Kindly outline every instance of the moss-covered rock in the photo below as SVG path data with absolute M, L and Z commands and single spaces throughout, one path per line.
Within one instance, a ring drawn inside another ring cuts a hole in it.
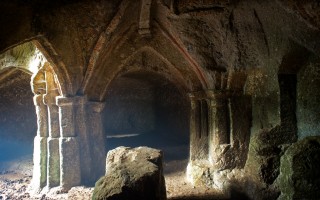
M 281 158 L 280 174 L 277 180 L 277 182 L 281 191 L 281 195 L 278 199 L 319 199 L 320 197 L 320 136 L 313 137 L 308 137 L 290 146 L 283 156 Z

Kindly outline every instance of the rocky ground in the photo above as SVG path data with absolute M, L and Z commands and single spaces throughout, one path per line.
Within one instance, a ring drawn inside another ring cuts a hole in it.
M 216 190 L 203 187 L 194 187 L 188 182 L 186 178 L 186 174 L 185 170 L 187 165 L 188 160 L 172 160 L 164 163 L 166 187 L 167 191 L 167 196 L 169 200 L 204 200 L 211 199 L 209 200 L 218 199 L 227 199 L 220 192 Z
M 73 188 L 66 194 L 59 194 L 59 190 L 52 190 L 47 194 L 40 194 L 36 196 L 31 197 L 28 191 L 28 186 L 31 180 L 32 176 L 32 155 L 29 155 L 10 161 L 0 162 L 0 200 L 25 200 L 29 199 L 40 200 L 62 200 L 69 199 L 76 200 L 80 199 L 87 200 L 91 199 L 91 194 L 94 188 L 78 187 Z
M 82 199 L 82 200 L 91 199 L 91 194 L 94 188 L 80 187 L 73 188 L 66 194 L 59 194 L 58 190 L 53 190 L 48 194 L 42 194 L 31 198 L 28 192 L 28 184 L 30 183 L 32 174 L 32 156 L 28 155 L 15 160 L 4 162 L 0 162 L 0 200 L 17 200 L 28 199 L 49 200 L 58 199 L 62 200 L 67 199 L 75 200 Z M 212 189 L 194 187 L 186 180 L 185 171 L 187 160 L 172 160 L 164 163 L 167 196 L 169 200 L 213 199 L 225 199 L 222 194 Z

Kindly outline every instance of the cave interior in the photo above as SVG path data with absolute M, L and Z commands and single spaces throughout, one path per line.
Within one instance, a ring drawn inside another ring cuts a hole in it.
M 120 146 L 136 147 L 145 146 L 160 149 L 164 156 L 164 175 L 180 170 L 182 175 L 192 187 L 213 189 L 232 199 L 320 199 L 319 176 L 320 150 L 320 3 L 316 0 L 299 1 L 289 0 L 254 1 L 244 0 L 142 0 L 138 1 L 122 0 L 74 0 L 70 1 L 30 0 L 3 0 L 0 4 L 0 177 L 10 172 L 10 167 L 29 160 L 30 194 L 47 193 L 51 188 L 60 187 L 65 192 L 76 186 L 93 187 L 95 183 L 105 172 L 105 159 L 108 151 Z M 195 194 L 180 199 L 202 199 Z M 169 168 L 170 163 L 180 163 L 178 169 Z M 207 193 L 207 199 L 215 198 Z M 167 199 L 179 199 L 169 195 Z

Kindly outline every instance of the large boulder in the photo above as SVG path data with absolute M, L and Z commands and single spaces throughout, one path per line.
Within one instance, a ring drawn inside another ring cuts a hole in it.
M 308 137 L 302 140 L 295 143 L 289 147 L 285 153 L 281 158 L 280 174 L 278 178 L 278 184 L 281 191 L 281 195 L 278 200 L 295 199 L 320 199 L 320 136 L 315 136 L 313 137 Z
M 106 162 L 106 172 L 105 176 L 99 179 L 96 183 L 92 198 L 93 199 L 116 200 L 165 200 L 166 196 L 165 179 L 164 181 L 162 162 L 162 152 L 159 150 L 146 147 L 128 148 L 130 147 L 119 147 L 108 152 Z

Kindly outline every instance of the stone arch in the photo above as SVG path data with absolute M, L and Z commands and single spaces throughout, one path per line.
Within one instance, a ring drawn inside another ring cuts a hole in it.
M 34 141 L 33 172 L 33 176 L 30 189 L 34 193 L 38 193 L 45 187 L 49 189 L 60 185 L 62 190 L 67 190 L 74 186 L 81 184 L 81 171 L 79 143 L 75 132 L 74 117 L 75 112 L 83 114 L 82 110 L 85 99 L 80 97 L 70 98 L 65 97 L 72 95 L 72 84 L 65 66 L 52 46 L 44 37 L 32 38 L 23 44 L 28 43 L 38 49 L 44 56 L 43 62 L 38 62 L 34 71 L 30 71 L 27 63 L 22 63 L 17 62 L 13 63 L 14 67 L 10 65 L 6 65 L 5 70 L 7 71 L 11 69 L 27 72 L 31 77 L 30 87 L 34 95 L 33 101 L 36 108 L 37 126 L 37 133 Z M 66 156 L 68 150 L 68 155 L 72 151 L 71 158 Z M 70 160 L 75 163 L 76 167 L 70 164 Z M 71 168 L 75 175 L 70 175 Z M 20 43 L 15 46 L 19 47 Z
M 71 78 L 67 70 L 65 65 L 58 55 L 54 48 L 48 40 L 44 37 L 40 37 L 32 41 L 36 46 L 46 58 L 50 64 L 50 67 L 54 73 L 54 75 L 56 79 L 59 84 L 59 89 L 61 93 L 61 96 L 68 96 L 72 95 L 73 87 L 71 80 Z
M 19 69 L 24 71 L 29 74 L 33 73 L 31 69 L 29 68 L 28 63 L 35 51 L 35 47 L 33 43 L 31 42 L 25 42 L 23 43 L 15 46 L 8 49 L 0 55 L 0 70 L 5 70 L 8 68 L 15 69 Z
M 166 78 L 173 83 L 182 91 L 186 92 L 195 90 L 192 83 L 186 81 L 181 73 L 174 67 L 172 63 L 165 58 L 159 53 L 151 47 L 145 46 L 138 50 L 124 61 L 123 64 L 116 68 L 116 71 L 112 74 L 115 74 L 110 79 L 110 80 L 105 87 L 100 97 L 101 100 L 104 100 L 106 96 L 106 93 L 111 82 L 118 77 L 122 76 L 123 74 L 136 72 L 143 71 L 152 72 L 160 75 Z M 145 66 L 142 66 L 147 64 L 153 64 L 153 66 L 149 65 Z
M 63 121 L 60 116 L 66 113 L 60 112 L 61 108 L 70 103 L 60 102 L 58 103 L 57 99 L 71 94 L 68 88 L 72 88 L 69 77 L 66 71 L 64 64 L 59 59 L 52 46 L 42 37 L 33 38 L 27 42 L 21 44 L 17 44 L 13 50 L 8 49 L 9 53 L 3 55 L 10 55 L 13 53 L 12 63 L 6 63 L 2 66 L 7 72 L 22 71 L 27 73 L 31 76 L 30 87 L 35 96 L 33 98 L 36 109 L 37 123 L 37 133 L 34 142 L 34 155 L 33 159 L 34 163 L 33 173 L 33 177 L 31 185 L 33 192 L 38 193 L 45 187 L 51 188 L 60 185 L 65 188 L 80 184 L 79 176 L 70 181 L 69 174 L 67 178 L 62 175 L 65 171 L 64 166 L 68 165 L 65 161 L 59 162 L 63 155 L 63 149 L 59 147 L 65 143 L 59 141 L 63 131 L 61 125 Z M 31 70 L 30 64 L 34 58 L 40 56 L 36 52 L 37 47 L 43 55 L 42 62 L 36 63 L 35 69 Z M 27 58 L 27 61 L 22 60 Z M 79 153 L 76 148 L 76 153 Z
M 18 43 L 14 45 L 5 52 L 4 53 L 8 52 L 12 49 L 16 49 L 18 46 L 18 48 L 23 45 L 24 45 L 20 51 L 21 52 L 25 50 L 27 48 L 33 48 L 34 47 L 38 49 L 44 57 L 44 59 L 48 61 L 50 64 L 51 71 L 53 72 L 54 76 L 57 81 L 61 97 L 62 96 L 70 96 L 72 93 L 72 84 L 69 73 L 68 72 L 65 65 L 59 57 L 53 46 L 50 43 L 44 36 L 37 36 L 39 37 L 30 38 L 20 43 Z M 11 66 L 23 69 L 29 71 L 29 73 L 36 73 L 31 71 L 30 70 L 27 65 L 27 63 L 21 63 L 17 62 L 12 64 L 7 65 L 3 63 L 1 63 L 1 69 L 7 67 L 11 67 Z
M 183 85 L 191 84 L 189 86 L 188 92 L 200 91 L 209 89 L 212 85 L 210 78 L 206 76 L 203 70 L 187 51 L 177 36 L 170 33 L 159 24 L 155 22 L 155 30 L 151 38 L 147 39 L 141 36 L 137 30 L 139 28 L 137 23 L 133 22 L 127 26 L 123 26 L 120 22 L 128 5 L 128 1 L 123 1 L 119 8 L 118 12 L 110 23 L 106 30 L 101 34 L 92 52 L 82 85 L 78 92 L 80 94 L 87 94 L 89 99 L 101 102 L 104 94 L 99 94 L 100 91 L 106 91 L 102 87 L 107 86 L 119 70 L 128 60 L 143 51 L 149 51 L 156 55 L 168 65 L 173 72 L 178 72 L 182 74 L 175 78 L 183 78 L 187 83 Z M 166 46 L 165 50 L 159 47 L 163 45 Z M 99 82 L 98 87 L 94 86 L 95 82 Z M 134 39 L 135 43 L 131 43 Z
M 188 88 L 186 84 L 175 78 L 174 74 L 171 78 L 167 72 L 159 72 L 157 64 L 164 64 L 161 59 L 157 58 L 157 54 L 148 53 L 143 49 L 129 59 L 119 70 L 106 88 L 106 91 L 102 99 L 105 101 L 105 108 L 102 113 L 102 118 L 107 146 L 106 149 L 109 150 L 121 145 L 132 146 L 141 146 L 146 145 L 155 148 L 162 149 L 165 155 L 165 160 L 168 161 L 172 159 L 187 159 L 189 154 L 189 128 L 190 102 L 188 94 Z M 177 146 L 181 147 L 179 156 L 169 148 L 176 147 Z M 142 64 L 150 63 L 151 61 L 154 65 L 150 67 L 143 67 Z M 142 61 L 143 55 L 149 58 Z M 153 58 L 160 60 L 154 62 Z
M 135 65 L 131 65 L 139 59 L 140 59 L 139 63 L 144 59 L 148 60 L 152 59 L 157 62 L 162 64 L 162 66 L 145 68 L 144 70 L 152 71 L 156 73 L 161 74 L 166 77 L 186 92 L 198 91 L 203 89 L 201 81 L 197 79 L 195 74 L 191 74 L 182 68 L 177 68 L 175 63 L 174 64 L 158 51 L 151 46 L 142 46 L 120 62 L 109 68 L 102 64 L 100 60 L 94 68 L 94 70 L 90 71 L 85 76 L 90 79 L 85 80 L 83 85 L 86 88 L 82 88 L 84 94 L 87 94 L 89 99 L 92 99 L 98 101 L 104 101 L 106 91 L 108 86 L 113 79 L 121 74 L 131 71 L 138 70 L 140 69 Z M 99 90 L 99 94 L 91 94 L 89 89 L 93 84 L 97 80 L 102 81 L 98 84 Z M 102 78 L 102 74 L 106 74 L 106 76 Z M 101 72 L 106 70 L 109 72 Z
M 38 129 L 37 134 L 34 140 L 34 161 L 33 176 L 30 189 L 32 193 L 38 193 L 44 188 L 49 189 L 60 186 L 62 191 L 67 191 L 72 187 L 81 184 L 81 168 L 83 163 L 80 163 L 80 140 L 76 129 L 74 120 L 76 114 L 83 116 L 83 105 L 86 98 L 76 97 L 67 98 L 62 96 L 61 84 L 55 73 L 54 68 L 48 61 L 32 76 L 31 86 L 34 93 L 34 102 L 36 109 Z M 82 120 L 79 122 L 85 124 Z

